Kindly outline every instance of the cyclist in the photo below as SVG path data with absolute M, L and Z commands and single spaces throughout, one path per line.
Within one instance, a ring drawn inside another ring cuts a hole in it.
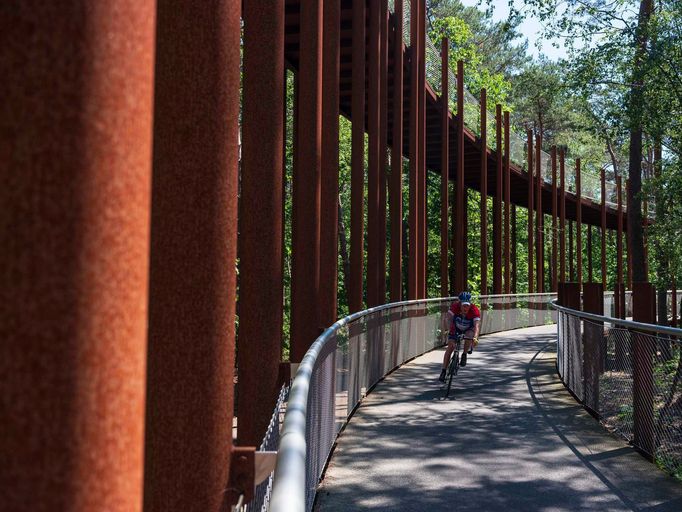
M 478 344 L 478 337 L 480 330 L 480 322 L 481 318 L 480 311 L 477 306 L 471 303 L 471 293 L 463 291 L 453 303 L 448 311 L 448 318 L 450 326 L 448 341 L 448 346 L 444 355 L 443 363 L 439 381 L 445 382 L 446 369 L 455 346 L 455 342 L 457 334 L 463 334 L 465 343 L 463 352 L 460 361 L 460 366 L 466 366 L 467 358 L 467 353 L 470 353 L 471 349 Z

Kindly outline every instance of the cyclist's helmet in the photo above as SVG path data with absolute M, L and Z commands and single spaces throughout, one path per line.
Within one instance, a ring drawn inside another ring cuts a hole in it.
M 464 304 L 471 304 L 471 297 L 472 297 L 471 293 L 467 292 L 468 291 L 464 291 L 460 293 L 458 297 L 461 303 Z

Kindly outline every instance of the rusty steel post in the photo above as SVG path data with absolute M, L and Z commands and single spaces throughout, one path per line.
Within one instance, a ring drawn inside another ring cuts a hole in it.
M 449 210 L 448 199 L 449 150 L 449 102 L 448 98 L 449 42 L 445 36 L 441 42 L 441 95 L 440 99 L 441 107 L 441 216 L 441 238 L 440 293 L 442 298 L 448 296 L 448 262 L 449 247 L 448 238 L 448 214 Z
M 557 210 L 558 206 L 557 187 L 557 155 L 556 146 L 552 146 L 551 151 L 552 181 L 552 240 L 551 271 L 552 283 L 551 292 L 557 292 L 558 275 L 557 256 L 558 258 L 557 231 Z
M 583 281 L 582 276 L 582 264 L 583 260 L 582 247 L 582 203 L 581 180 L 581 161 L 579 157 L 576 160 L 576 259 L 577 281 L 581 286 Z
M 379 220 L 379 199 L 380 133 L 380 42 L 381 30 L 380 7 L 381 0 L 374 0 L 369 3 L 369 18 L 367 44 L 368 71 L 367 120 L 368 142 L 367 215 L 367 300 L 368 307 L 373 307 L 379 305 L 378 275 L 379 265 L 379 239 L 380 235 Z
M 393 76 L 392 140 L 391 155 L 390 198 L 389 202 L 391 225 L 390 274 L 390 301 L 395 302 L 402 300 L 402 212 L 403 134 L 403 48 L 403 0 L 395 0 L 395 17 L 396 23 L 394 35 Z
M 635 445 L 651 457 L 655 453 L 654 403 L 654 391 L 653 364 L 656 342 L 656 338 L 652 334 L 635 331 L 632 335 L 633 341 L 633 394 L 634 438 Z M 655 323 L 655 287 L 649 282 L 634 282 L 633 287 L 633 321 L 645 323 Z
M 588 282 L 593 282 L 593 268 L 592 245 L 592 226 L 590 223 L 587 227 L 587 246 L 588 268 Z
M 528 188 L 527 192 L 528 226 L 528 293 L 532 293 L 535 291 L 534 280 L 534 269 L 533 265 L 534 259 L 534 252 L 533 237 L 534 229 L 533 222 L 534 200 L 533 186 L 534 180 L 534 167 L 533 162 L 534 158 L 533 149 L 533 139 L 532 130 L 527 130 L 527 170 Z
M 600 174 L 601 182 L 601 268 L 601 275 L 602 283 L 606 290 L 607 280 L 606 246 L 606 195 L 605 174 L 605 170 L 603 167 Z
M 464 177 L 464 70 L 463 60 L 457 61 L 457 151 L 456 174 L 456 208 L 457 212 L 456 227 L 456 242 L 455 246 L 456 262 L 456 290 L 460 291 L 465 289 L 466 285 L 465 280 L 465 273 L 466 251 L 464 232 L 464 212 L 465 208 Z
M 503 185 L 503 171 L 502 136 L 503 132 L 502 123 L 502 108 L 500 104 L 496 104 L 496 168 L 495 195 L 493 199 L 493 294 L 501 294 L 503 290 L 502 285 L 502 217 Z
M 511 191 L 510 178 L 511 174 L 510 165 L 510 154 L 511 150 L 510 143 L 510 115 L 509 111 L 504 111 L 504 143 L 505 147 L 504 158 L 504 192 L 505 196 L 504 219 L 504 224 L 505 228 L 504 235 L 504 287 L 506 295 L 511 293 L 511 264 L 510 241 L 510 221 Z
M 487 93 L 485 88 L 481 89 L 480 110 L 481 155 L 480 158 L 480 195 L 481 243 L 481 283 L 480 294 L 488 294 L 488 252 L 487 233 L 488 229 L 487 218 Z
M 377 297 L 379 305 L 386 303 L 386 220 L 386 191 L 387 183 L 386 174 L 388 162 L 388 45 L 388 7 L 387 0 L 381 0 L 380 19 L 380 44 L 380 66 L 379 145 L 379 179 L 378 220 L 379 228 L 377 274 Z M 337 157 L 334 161 L 339 162 Z
M 573 231 L 574 227 L 574 222 L 569 219 L 568 222 L 569 229 L 568 232 L 568 249 L 569 271 L 569 278 L 572 282 L 575 278 L 574 253 L 574 242 L 573 240 L 574 236 Z
M 566 210 L 565 165 L 565 152 L 563 148 L 559 151 L 560 177 L 560 223 L 559 227 L 560 237 L 559 282 L 566 282 L 566 235 L 565 226 Z
M 0 308 L 0 429 L 0 484 L 3 511 L 141 511 L 142 497 L 151 169 L 155 2 L 116 0 L 93 7 L 89 1 L 70 0 L 62 2 L 5 2 L 0 9 L 0 62 L 2 107 L 0 111 L 0 208 L 3 228 L 0 232 L 0 267 L 3 273 Z M 236 120 L 230 133 L 236 138 Z M 233 56 L 239 57 L 238 39 Z M 238 61 L 230 61 L 238 74 Z
M 181 0 L 159 3 L 158 12 L 154 112 L 154 148 L 151 228 L 148 373 L 145 436 L 144 511 L 181 510 L 220 510 L 237 500 L 237 488 L 228 493 L 232 446 L 235 276 L 231 271 L 235 261 L 238 140 L 239 88 L 240 4 L 233 2 L 230 8 Z M 272 115 L 273 131 L 279 130 L 282 117 Z M 278 85 L 271 94 L 279 94 L 283 89 Z M 280 265 L 279 256 L 269 264 Z M 273 155 L 280 149 L 271 148 Z
M 293 177 L 292 260 L 291 350 L 290 355 L 291 362 L 299 363 L 309 347 L 320 333 L 321 328 L 318 313 L 320 234 L 320 173 L 321 115 L 322 13 L 319 3 L 312 0 L 306 0 L 301 5 L 301 25 L 299 73 L 298 128 L 300 134 L 298 147 L 293 149 L 298 153 L 298 164 Z
M 517 218 L 516 205 L 512 203 L 511 210 L 511 263 L 512 267 L 511 278 L 511 294 L 517 294 L 518 273 L 517 250 Z
M 428 237 L 426 203 L 426 109 L 426 20 L 426 1 L 422 0 L 419 11 L 419 85 L 418 89 L 419 99 L 419 155 L 420 191 L 419 196 L 420 206 L 419 210 L 420 218 L 420 269 L 419 273 L 420 285 L 420 298 L 426 298 L 426 276 L 427 272 L 426 261 Z
M 408 272 L 408 299 L 416 299 L 420 295 L 418 287 L 420 283 L 418 278 L 419 248 L 419 218 L 418 211 L 419 203 L 418 196 L 420 192 L 419 179 L 419 166 L 418 162 L 419 154 L 419 96 L 418 92 L 419 82 L 419 10 L 420 0 L 410 0 L 410 91 L 409 112 L 410 118 L 409 145 L 409 235 Z
M 544 293 L 544 266 L 543 247 L 544 243 L 543 228 L 542 188 L 543 173 L 541 156 L 542 146 L 542 138 L 540 134 L 536 134 L 536 143 L 535 147 L 536 161 L 535 193 L 536 223 L 536 291 L 540 293 Z
M 284 0 L 268 0 L 268 2 L 244 1 L 243 97 L 242 162 L 239 261 L 240 268 L 239 289 L 240 311 L 238 365 L 240 369 L 238 413 L 239 420 L 238 441 L 241 445 L 258 446 L 267 430 L 278 391 L 278 370 L 281 353 L 283 314 L 281 309 L 271 311 L 273 303 L 279 303 L 283 295 L 282 238 L 283 219 L 282 215 L 283 187 L 282 177 L 284 128 L 282 121 L 284 114 Z M 263 327 L 266 323 L 272 328 L 269 336 L 263 337 Z M 258 204 L 258 215 L 250 214 L 254 204 Z
M 671 279 L 671 307 L 672 311 L 671 324 L 672 327 L 677 327 L 678 314 L 677 305 L 677 297 L 676 280 L 673 272 Z
M 624 309 L 625 311 L 623 296 L 624 298 L 623 265 L 623 249 L 622 244 L 623 222 L 622 186 L 622 176 L 616 176 L 617 194 L 617 205 L 618 209 L 617 230 L 616 250 L 617 254 L 617 270 L 615 292 L 616 314 L 618 318 L 624 318 Z
M 584 346 L 583 353 L 584 403 L 593 412 L 599 411 L 599 376 L 604 368 L 606 353 L 606 340 L 604 334 L 603 322 L 588 321 L 583 323 L 583 340 Z M 604 313 L 603 284 L 590 282 L 583 285 L 583 311 L 602 316 Z
M 352 124 L 351 143 L 352 147 L 351 162 L 351 213 L 350 272 L 348 296 L 350 314 L 363 309 L 363 266 L 364 244 L 364 203 L 365 117 L 365 22 L 365 0 L 353 0 L 352 29 L 352 79 L 351 106 Z

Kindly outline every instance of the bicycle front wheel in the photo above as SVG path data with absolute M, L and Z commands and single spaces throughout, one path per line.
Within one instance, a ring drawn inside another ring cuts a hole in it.
M 448 380 L 445 398 L 448 398 L 451 388 L 453 379 L 457 372 L 459 363 L 459 354 L 455 353 L 450 363 L 448 373 Z

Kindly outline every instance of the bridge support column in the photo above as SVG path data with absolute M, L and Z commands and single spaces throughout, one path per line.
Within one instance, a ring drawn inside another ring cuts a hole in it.
M 544 219 L 542 203 L 542 191 L 543 171 L 544 173 L 542 158 L 542 138 L 540 134 L 536 134 L 535 150 L 536 158 L 535 194 L 536 224 L 536 290 L 539 294 L 544 292 L 544 247 L 543 224 Z
M 503 192 L 502 137 L 503 132 L 502 123 L 502 108 L 500 104 L 496 104 L 496 166 L 495 195 L 493 199 L 493 294 L 500 294 L 503 292 L 502 283 L 502 208 Z
M 528 201 L 527 205 L 528 215 L 528 293 L 532 293 L 535 291 L 534 278 L 534 271 L 533 267 L 534 255 L 533 235 L 534 231 L 533 225 L 534 199 L 534 167 L 533 162 L 534 158 L 533 151 L 533 139 L 532 130 L 527 130 L 527 172 L 528 184 L 527 197 Z
M 509 111 L 504 111 L 504 142 L 505 146 L 504 161 L 504 183 L 505 205 L 504 212 L 505 216 L 504 221 L 505 230 L 504 235 L 505 240 L 504 261 L 504 271 L 505 277 L 504 282 L 505 294 L 511 293 L 511 263 L 510 240 L 510 225 L 511 221 L 510 214 L 511 203 L 510 194 L 510 177 L 511 173 L 510 168 L 510 154 L 511 150 L 510 141 L 510 115 Z
M 584 380 L 584 404 L 593 411 L 599 412 L 599 374 L 604 371 L 606 352 L 606 339 L 604 335 L 603 323 L 599 322 L 585 321 L 583 326 L 584 362 L 583 370 Z M 583 285 L 584 295 L 583 305 L 584 311 L 603 316 L 603 292 L 604 288 L 602 284 L 589 282 Z
M 391 226 L 390 271 L 390 301 L 395 302 L 402 300 L 402 209 L 403 139 L 403 52 L 404 48 L 403 39 L 403 0 L 395 0 L 395 18 L 396 24 L 394 36 L 393 77 L 392 141 L 391 152 L 390 203 L 389 201 Z
M 375 0 L 369 3 L 369 18 L 367 42 L 368 70 L 367 122 L 368 134 L 368 164 L 367 191 L 368 195 L 367 204 L 368 209 L 367 218 L 368 225 L 367 248 L 367 304 L 369 308 L 381 304 L 379 291 L 380 229 L 380 150 L 380 87 L 381 17 L 380 0 Z
M 583 282 L 583 277 L 582 268 L 583 264 L 582 243 L 582 203 L 581 180 L 581 162 L 578 157 L 576 160 L 576 170 L 575 168 L 576 176 L 576 261 L 577 281 L 581 286 Z
M 551 290 L 552 292 L 556 292 L 558 287 L 558 265 L 557 267 L 558 252 L 557 235 L 558 237 L 557 226 L 558 204 L 558 199 L 557 194 L 558 190 L 557 185 L 557 150 L 556 146 L 552 146 L 551 151 L 552 181 L 552 239 L 551 272 L 552 285 Z
M 487 93 L 484 87 L 480 94 L 480 122 L 481 144 L 480 167 L 480 194 L 481 244 L 481 281 L 480 294 L 484 295 L 488 294 L 488 250 L 487 233 L 488 229 L 487 218 L 487 128 Z
M 440 293 L 442 297 L 448 296 L 448 262 L 449 248 L 448 229 L 449 209 L 448 200 L 449 166 L 449 99 L 448 95 L 449 69 L 449 40 L 444 37 L 441 42 L 441 95 L 440 99 L 441 107 L 441 187 L 440 191 L 441 205 L 441 220 L 440 225 L 441 241 L 440 264 Z
M 420 119 L 419 110 L 420 104 L 418 91 L 419 85 L 419 60 L 420 53 L 419 20 L 420 0 L 410 0 L 410 104 L 409 155 L 409 236 L 408 271 L 408 299 L 417 299 L 420 295 L 419 287 L 420 283 L 418 276 L 419 268 L 420 227 L 418 211 L 420 202 L 418 197 L 421 192 L 419 181 L 419 127 Z
M 456 208 L 457 214 L 455 231 L 456 235 L 455 253 L 456 255 L 456 292 L 458 293 L 466 288 L 465 273 L 465 269 L 467 256 L 465 234 L 465 223 L 464 223 L 466 204 L 465 205 L 466 197 L 464 186 L 464 73 L 463 61 L 459 60 L 457 64 L 457 144 L 456 189 Z
M 601 280 L 605 290 L 606 289 L 607 283 L 607 271 L 606 248 L 606 199 L 605 170 L 603 167 L 600 172 L 601 184 Z
M 111 0 L 91 9 L 88 1 L 71 0 L 60 2 L 27 1 L 4 3 L 0 11 L 3 43 L 0 47 L 1 138 L 0 189 L 0 267 L 4 276 L 0 290 L 0 381 L 2 437 L 0 441 L 0 484 L 3 510 L 141 511 L 142 495 L 151 165 L 155 3 L 150 1 Z
M 655 351 L 655 336 L 642 332 L 635 331 L 631 332 L 633 348 L 633 397 L 634 419 L 634 434 L 635 444 L 647 454 L 653 456 L 655 449 L 654 414 L 654 395 L 653 362 Z M 655 323 L 655 287 L 649 282 L 635 282 L 633 286 L 633 320 L 644 323 Z
M 616 243 L 617 255 L 616 262 L 617 260 L 616 292 L 616 315 L 620 318 L 625 318 L 624 290 L 623 281 L 623 249 L 622 245 L 623 231 L 623 214 L 622 191 L 622 176 L 616 176 L 618 217 L 617 224 L 617 238 Z
M 236 495 L 225 491 L 231 468 L 233 402 L 234 334 L 236 231 L 239 89 L 240 3 L 233 1 L 221 9 L 213 4 L 179 0 L 159 2 L 158 13 L 154 116 L 154 163 L 150 268 L 149 336 L 144 493 L 144 511 L 187 510 L 219 511 Z M 282 117 L 272 119 L 279 126 Z
M 563 148 L 559 151 L 560 181 L 560 215 L 559 234 L 560 238 L 559 277 L 559 282 L 566 282 L 566 224 L 565 220 L 566 216 L 565 209 L 566 211 L 565 162 L 565 152 Z

